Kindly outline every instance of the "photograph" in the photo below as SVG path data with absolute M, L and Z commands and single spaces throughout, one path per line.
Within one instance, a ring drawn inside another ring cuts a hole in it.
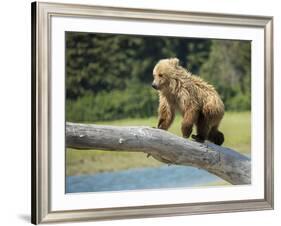
M 273 18 L 269 16 L 222 14 L 135 8 L 111 7 L 89 5 L 33 2 L 31 11 L 32 15 L 32 143 L 31 166 L 32 170 L 31 215 L 32 223 L 95 220 L 106 220 L 202 214 L 242 211 L 269 210 L 273 208 L 273 77 Z
M 65 193 L 98 192 L 107 192 L 152 189 L 167 189 L 246 185 L 251 183 L 251 41 L 244 40 L 181 37 L 65 31 L 65 109 L 66 131 L 65 168 Z M 208 148 L 215 149 L 213 155 L 230 154 L 232 159 L 215 164 L 210 156 L 204 153 L 213 153 Z M 185 147 L 196 150 L 207 148 L 206 152 L 202 151 L 199 156 L 192 156 L 180 151 Z M 74 127 L 77 134 L 70 134 Z M 233 167 L 227 172 L 227 165 Z

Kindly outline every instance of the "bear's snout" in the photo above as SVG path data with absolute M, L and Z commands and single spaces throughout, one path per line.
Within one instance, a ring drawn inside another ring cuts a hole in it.
M 153 81 L 152 86 L 154 89 L 158 89 L 158 87 Z

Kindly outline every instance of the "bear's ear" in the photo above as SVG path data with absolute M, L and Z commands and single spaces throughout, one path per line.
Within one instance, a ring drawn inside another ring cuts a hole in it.
M 179 66 L 179 59 L 177 58 L 170 58 L 170 60 L 169 60 L 172 65 L 176 67 L 177 66 Z

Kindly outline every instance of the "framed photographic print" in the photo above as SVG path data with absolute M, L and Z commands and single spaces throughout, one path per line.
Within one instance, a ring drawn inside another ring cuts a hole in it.
M 273 209 L 273 21 L 272 17 L 170 11 L 34 2 L 32 6 L 32 223 L 67 221 L 98 220 L 166 216 Z

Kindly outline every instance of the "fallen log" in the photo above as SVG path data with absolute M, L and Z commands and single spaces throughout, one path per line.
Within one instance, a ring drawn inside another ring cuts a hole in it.
M 147 127 L 125 126 L 127 127 L 112 126 L 89 124 L 81 124 L 66 122 L 66 146 L 78 149 L 100 149 L 110 151 L 144 152 L 158 160 L 165 163 L 171 164 L 193 166 L 207 171 L 218 176 L 232 184 L 251 184 L 251 159 L 231 149 L 213 144 L 209 142 L 200 143 L 180 137 L 163 130 Z

